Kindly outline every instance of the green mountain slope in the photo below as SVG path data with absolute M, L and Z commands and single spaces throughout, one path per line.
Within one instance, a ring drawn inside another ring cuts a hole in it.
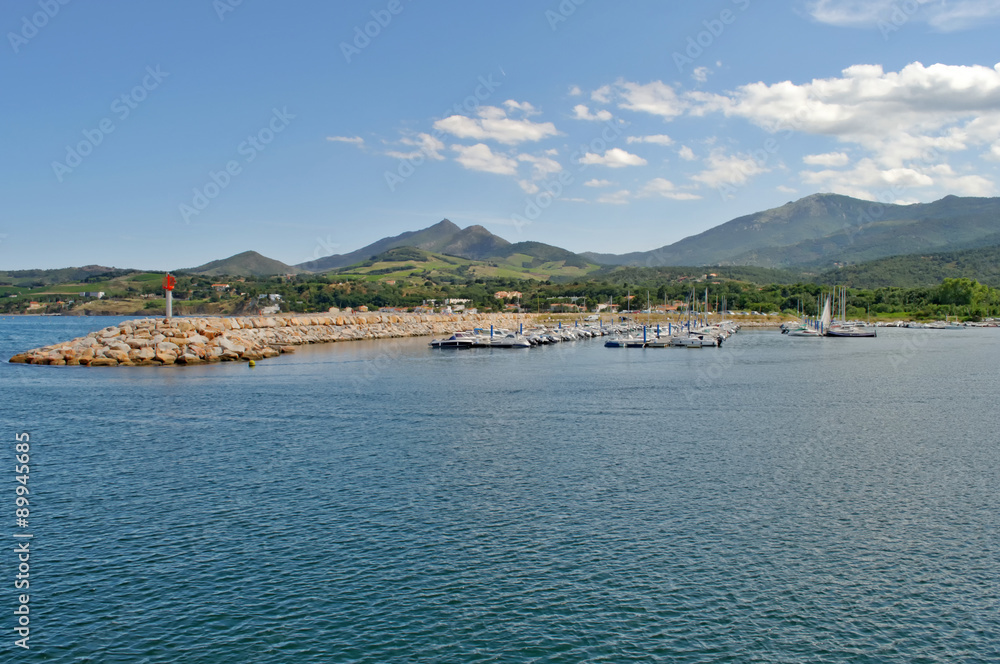
M 267 276 L 300 273 L 299 269 L 273 259 L 268 258 L 254 251 L 247 251 L 224 259 L 212 261 L 197 267 L 180 270 L 180 272 L 209 276 Z
M 297 267 L 310 272 L 320 272 L 352 265 L 395 248 L 405 246 L 415 247 L 431 251 L 444 248 L 461 229 L 449 220 L 445 219 L 438 223 L 419 231 L 408 231 L 396 236 L 384 238 L 350 253 L 332 255 L 296 265 Z
M 962 251 L 894 256 L 825 271 L 819 275 L 818 282 L 832 284 L 842 284 L 858 288 L 903 287 L 930 287 L 938 285 L 946 278 L 969 278 L 994 287 L 1000 287 L 1000 244 L 993 246 Z
M 583 254 L 586 258 L 603 263 L 653 266 L 680 265 L 755 265 L 765 267 L 828 266 L 835 262 L 856 262 L 905 253 L 965 249 L 994 244 L 1000 232 L 1000 199 L 947 197 L 933 203 L 909 205 L 885 205 L 833 194 L 816 194 L 771 210 L 744 216 L 657 250 L 621 255 Z
M 593 263 L 574 253 L 557 247 L 537 242 L 522 242 L 514 244 L 492 233 L 482 226 L 474 225 L 463 229 L 446 219 L 421 231 L 403 233 L 397 236 L 382 239 L 353 252 L 326 257 L 297 266 L 312 272 L 319 272 L 352 266 L 400 247 L 410 247 L 442 255 L 454 256 L 474 261 L 486 261 L 496 263 L 509 263 L 517 270 L 528 267 L 537 268 L 545 264 L 559 263 L 561 267 L 587 270 Z
M 467 279 L 494 278 L 546 280 L 553 279 L 577 279 L 599 271 L 599 266 L 592 264 L 577 265 L 575 260 L 566 261 L 566 257 L 559 255 L 549 256 L 550 260 L 517 252 L 506 257 L 491 257 L 485 260 L 475 260 L 452 255 L 437 253 L 413 247 L 397 247 L 350 266 L 336 269 L 335 274 L 365 277 L 369 280 L 419 282 L 446 276 L 462 282 Z M 570 252 L 564 252 L 571 257 L 579 258 Z

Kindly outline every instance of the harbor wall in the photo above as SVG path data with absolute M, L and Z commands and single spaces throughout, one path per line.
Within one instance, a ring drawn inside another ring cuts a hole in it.
M 50 345 L 16 354 L 9 362 L 48 365 L 119 366 L 188 365 L 225 361 L 258 360 L 293 351 L 298 345 L 369 339 L 379 339 L 451 334 L 457 331 L 491 326 L 516 330 L 520 324 L 529 324 L 537 317 L 531 314 L 408 314 L 372 313 L 336 314 L 323 314 L 235 317 L 149 318 L 126 321 L 69 341 Z

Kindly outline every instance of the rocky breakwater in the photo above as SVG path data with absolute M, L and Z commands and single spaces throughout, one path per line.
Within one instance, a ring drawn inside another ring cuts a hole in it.
M 9 362 L 48 365 L 121 366 L 188 365 L 212 362 L 262 359 L 293 351 L 298 345 L 366 339 L 377 339 L 448 334 L 465 329 L 494 326 L 512 328 L 529 319 L 529 315 L 499 314 L 442 315 L 438 314 L 324 314 L 257 317 L 145 319 L 127 321 L 67 342 L 41 347 L 13 356 Z

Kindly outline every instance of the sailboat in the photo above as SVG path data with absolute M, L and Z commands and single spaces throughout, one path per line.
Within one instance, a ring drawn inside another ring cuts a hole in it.
M 826 319 L 830 314 L 830 300 L 828 296 L 824 310 L 824 323 L 825 335 L 831 337 L 876 337 L 876 332 L 874 327 L 845 322 L 846 318 L 846 300 L 847 288 L 843 286 L 840 292 L 839 301 L 841 312 L 841 322 L 837 324 L 832 324 Z

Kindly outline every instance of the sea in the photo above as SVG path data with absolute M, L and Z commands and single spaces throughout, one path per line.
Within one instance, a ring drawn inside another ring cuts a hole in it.
M 11 365 L 4 361 L 16 352 L 76 337 L 117 322 L 119 318 L 7 317 L 0 319 L 2 409 L 0 495 L 4 543 L 0 564 L 0 658 L 3 662 L 114 663 L 364 663 L 425 662 L 915 663 L 1000 662 L 1000 329 L 928 330 L 880 329 L 877 339 L 790 339 L 774 330 L 742 331 L 717 349 L 610 349 L 597 339 L 529 349 L 432 350 L 425 338 L 317 345 L 265 361 L 186 367 L 83 368 Z

